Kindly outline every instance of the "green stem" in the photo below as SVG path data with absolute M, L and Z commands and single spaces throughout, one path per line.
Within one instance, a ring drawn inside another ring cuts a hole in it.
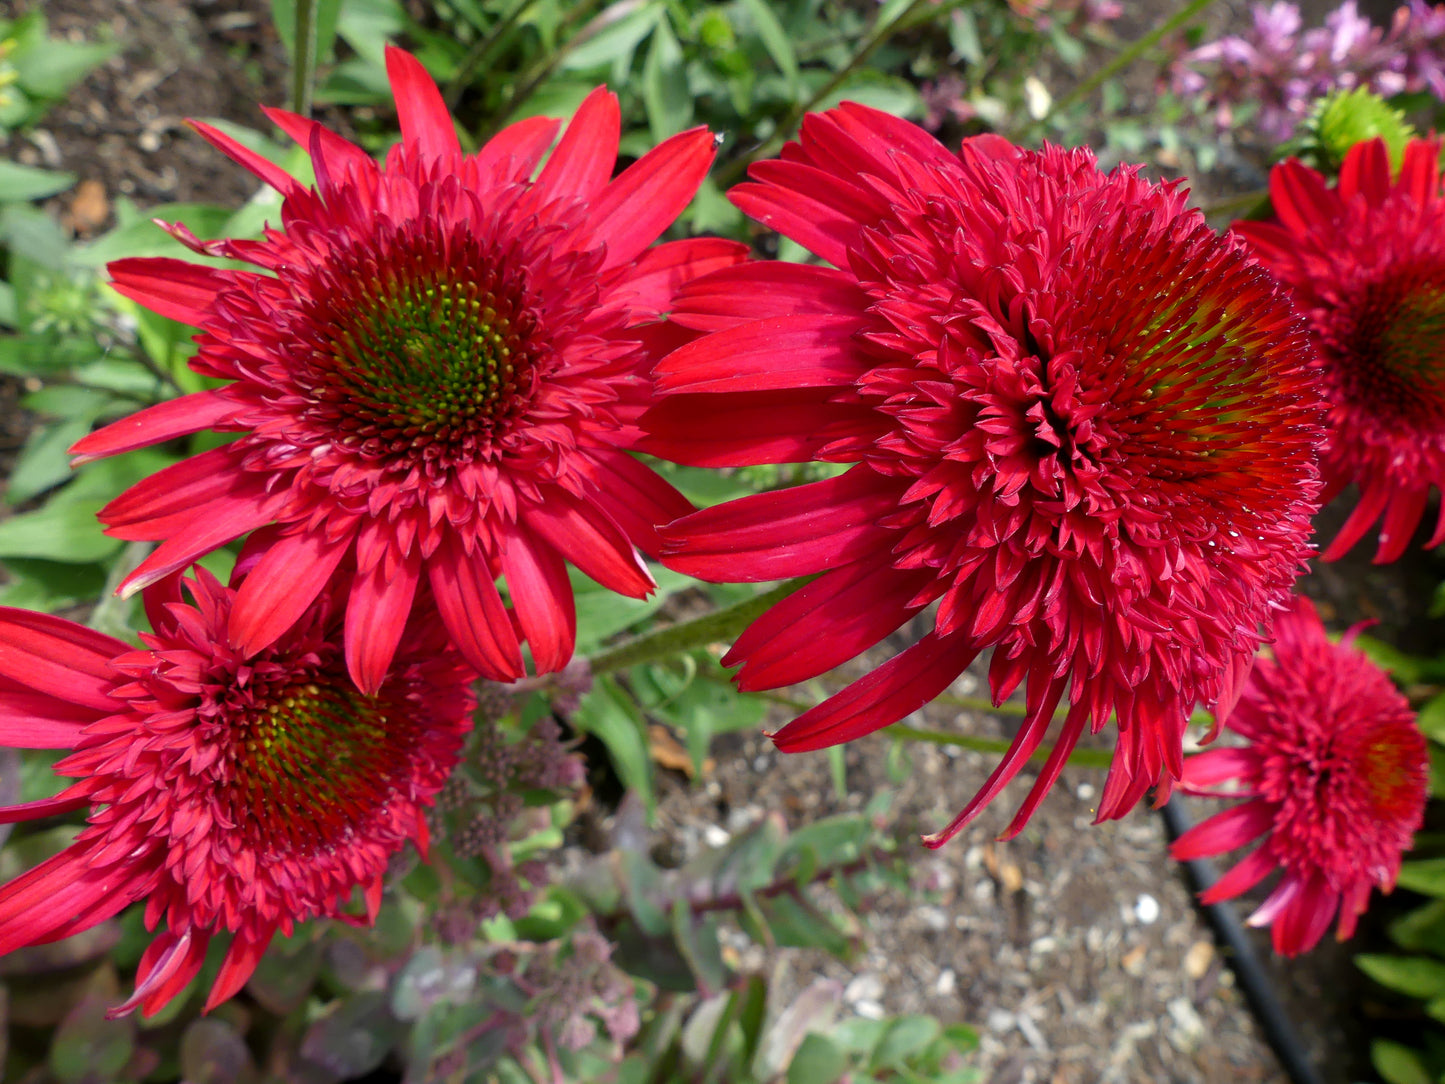
M 136 643 L 136 636 L 127 619 L 130 607 L 130 599 L 122 599 L 117 593 L 120 585 L 146 558 L 155 549 L 155 543 L 146 541 L 131 541 L 121 552 L 110 569 L 99 600 L 92 610 L 87 623 L 90 628 L 130 643 Z
M 448 82 L 443 95 L 449 109 L 454 108 L 459 97 L 477 70 L 502 40 L 504 36 L 533 5 L 536 0 L 518 0 L 511 10 L 483 36 L 474 43 L 460 62 L 454 75 Z
M 802 586 L 810 578 L 801 578 L 784 582 L 771 590 L 730 606 L 719 609 L 694 619 L 646 633 L 593 656 L 588 662 L 594 675 L 626 668 L 640 663 L 671 656 L 719 641 L 730 641 L 764 611 Z
M 1269 189 L 1256 189 L 1237 195 L 1202 204 L 1199 209 L 1208 217 L 1223 214 L 1235 215 L 1239 213 L 1252 211 L 1258 206 L 1269 201 Z
M 486 129 L 478 138 L 478 145 L 485 145 L 506 123 L 513 114 L 541 84 L 549 78 L 571 50 L 591 36 L 585 28 L 569 38 L 552 53 L 537 64 L 523 77 L 520 87 L 490 120 Z M 601 4 L 602 0 L 583 0 L 574 5 L 565 17 L 558 30 L 559 35 L 593 14 Z
M 906 739 L 963 748 L 982 753 L 1000 755 L 1005 754 L 1011 747 L 1011 741 L 929 730 L 898 723 L 884 729 L 883 733 L 899 739 Z M 1076 748 L 1069 753 L 1068 761 L 1071 766 L 1091 768 L 1108 768 L 1112 761 L 1112 752 L 1107 750 Z M 1041 762 L 1050 755 L 1053 746 L 1044 744 L 1029 759 Z
M 317 21 L 316 17 L 319 0 L 296 0 L 293 46 L 292 86 L 292 111 L 303 116 L 309 116 L 311 112 L 317 48 Z
M 1168 19 L 1160 23 L 1133 43 L 1055 102 L 1047 114 L 1031 127 L 1036 128 L 1046 124 L 1050 118 L 1092 94 L 1103 83 L 1131 65 L 1142 55 L 1158 43 L 1162 38 L 1183 26 L 1206 10 L 1214 0 L 1192 0 L 1185 7 Z
M 899 29 L 911 18 L 915 11 L 934 0 L 914 0 L 902 12 L 885 24 L 875 27 L 871 35 L 839 70 L 816 92 L 804 103 L 793 108 L 779 125 L 774 135 L 749 152 L 732 161 L 719 173 L 718 186 L 725 190 L 738 180 L 751 162 L 776 154 L 783 143 L 793 132 L 803 117 L 829 96 Z

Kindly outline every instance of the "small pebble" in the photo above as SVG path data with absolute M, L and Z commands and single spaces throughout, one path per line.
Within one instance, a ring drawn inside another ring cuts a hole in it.
M 1096 789 L 1092 784 L 1086 783 L 1080 783 L 1076 789 L 1077 798 L 1081 801 L 1089 801 L 1096 795 Z
M 957 984 L 956 972 L 952 969 L 945 969 L 939 975 L 934 986 L 934 991 L 936 995 L 944 997 L 951 995 L 955 992 Z
M 1207 972 L 1213 960 L 1215 951 L 1212 942 L 1202 940 L 1193 944 L 1187 952 L 1184 961 L 1184 969 L 1189 978 L 1196 980 L 1201 979 Z
M 865 1001 L 878 1001 L 883 995 L 883 985 L 881 981 L 876 975 L 865 973 L 855 976 L 848 984 L 844 993 L 844 999 L 848 1002 L 856 1004 Z
M 707 824 L 702 831 L 703 841 L 711 848 L 718 849 L 727 845 L 731 838 L 730 833 L 720 826 L 715 824 Z
M 864 1000 L 856 1003 L 854 1009 L 857 1015 L 872 1020 L 880 1020 L 886 1015 L 881 1003 L 870 1000 Z
M 1158 901 L 1152 896 L 1148 894 L 1141 894 L 1137 899 L 1134 910 L 1134 914 L 1138 921 L 1145 925 L 1152 925 L 1160 916 L 1161 910 Z

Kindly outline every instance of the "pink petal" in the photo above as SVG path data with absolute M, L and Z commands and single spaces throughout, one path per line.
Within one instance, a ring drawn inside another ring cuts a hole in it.
M 102 902 L 133 901 L 149 887 L 151 871 L 142 863 L 134 868 L 129 867 L 93 869 L 88 866 L 83 843 L 73 845 L 6 884 L 0 891 L 0 956 L 19 948 L 42 941 L 53 932 L 71 923 L 74 916 L 89 910 Z
M 1184 762 L 1184 772 L 1178 783 L 1183 791 L 1207 790 L 1232 780 L 1247 781 L 1256 775 L 1260 765 L 1259 756 L 1247 748 L 1216 748 L 1186 758 Z
M 788 753 L 814 750 L 851 741 L 889 725 L 917 710 L 947 688 L 978 653 L 955 638 L 943 638 L 930 633 L 918 642 L 839 693 L 801 715 L 771 737 L 780 751 Z
M 345 646 L 348 669 L 359 689 L 368 696 L 375 696 L 385 680 L 412 607 L 420 572 L 420 556 L 414 549 L 390 569 L 391 562 L 380 562 L 368 571 L 356 575 L 347 604 L 345 624 Z
M 1362 194 L 1370 205 L 1377 206 L 1384 202 L 1391 189 L 1391 171 L 1388 153 L 1383 138 L 1376 137 L 1356 144 L 1348 151 L 1342 164 L 1337 189 L 1339 196 L 1347 201 L 1357 194 Z
M 836 388 L 784 388 L 764 392 L 678 393 L 662 397 L 638 422 L 645 434 L 636 448 L 685 465 L 715 467 L 742 466 L 766 463 L 806 463 L 817 459 L 824 448 L 850 446 L 875 439 L 882 425 L 878 412 L 857 403 L 835 403 Z
M 1392 485 L 1389 478 L 1373 482 L 1365 487 L 1357 504 L 1322 556 L 1322 560 L 1333 561 L 1343 557 L 1369 529 L 1387 507 L 1391 497 Z
M 0 824 L 12 824 L 66 814 L 91 804 L 91 796 L 85 793 L 72 794 L 68 791 L 54 797 L 11 806 L 0 807 Z
M 107 693 L 114 683 L 113 659 L 132 650 L 130 646 L 97 632 L 51 615 L 0 606 L 0 675 L 44 694 L 106 714 L 114 712 L 120 705 Z
M 860 317 L 849 315 L 822 316 L 805 315 L 768 318 L 707 335 L 675 350 L 656 366 L 656 385 L 658 392 L 741 392 L 808 387 L 834 387 L 850 385 L 870 369 L 870 360 L 851 336 L 863 325 Z
M 1275 805 L 1256 799 L 1232 807 L 1214 815 L 1189 830 L 1171 845 L 1170 852 L 1175 859 L 1182 860 L 1214 856 L 1242 846 L 1267 833 L 1274 824 Z
M 1051 725 L 1054 712 L 1062 696 L 1066 682 L 1062 679 L 1048 680 L 1031 680 L 1028 691 L 1029 713 L 1004 756 L 985 781 L 984 785 L 943 830 L 922 837 L 925 845 L 934 848 L 942 846 L 972 821 L 1013 779 L 1035 752 Z M 1025 810 L 1030 814 L 1040 798 L 1036 797 L 1031 804 L 1026 803 Z M 1070 744 L 1078 739 L 1078 730 L 1074 727 Z M 1080 710 L 1078 714 L 1081 720 L 1084 713 Z
M 272 517 L 267 507 L 261 501 L 228 498 L 213 501 L 194 510 L 194 523 L 189 527 L 179 531 L 162 544 L 122 582 L 119 593 L 126 597 L 192 564 L 198 558 L 269 522 Z
M 852 275 L 832 268 L 775 261 L 753 261 L 723 270 L 686 286 L 680 292 L 671 318 L 682 326 L 702 331 L 716 331 L 761 319 L 780 316 L 862 313 L 871 302 Z
M 212 389 L 186 395 L 146 408 L 93 432 L 75 443 L 70 450 L 74 466 L 217 427 L 238 409 L 236 405 Z
M 928 574 L 895 571 L 888 563 L 860 564 L 828 572 L 773 606 L 745 630 L 722 660 L 727 667 L 743 663 L 734 680 L 743 691 L 783 687 L 815 677 L 856 656 L 897 629 L 923 607 L 908 603 L 931 578 Z M 825 623 L 828 631 L 826 637 L 818 633 Z
M 112 500 L 99 511 L 98 517 L 117 537 L 148 539 L 162 538 L 173 531 L 194 524 L 198 507 L 212 502 L 265 491 L 255 476 L 241 469 L 235 447 L 229 443 L 168 466 L 137 483 Z
M 1329 190 L 1320 174 L 1292 158 L 1274 167 L 1270 180 L 1271 201 L 1277 216 L 1284 225 L 1296 234 L 1306 234 L 1315 223 L 1328 223 L 1333 221 L 1341 211 L 1339 197 Z
M 254 972 L 274 934 L 274 928 L 258 936 L 248 936 L 249 931 L 237 933 L 227 952 L 202 1011 L 209 1013 L 241 990 Z
M 469 556 L 451 531 L 446 533 L 441 544 L 428 563 L 429 578 L 439 613 L 453 641 L 470 664 L 489 680 L 503 682 L 515 681 L 525 673 L 520 648 L 511 617 L 504 606 L 485 558 L 480 552 Z
M 1439 161 L 1440 145 L 1437 139 L 1411 140 L 1407 145 L 1404 153 L 1399 182 L 1401 187 L 1410 192 L 1416 203 L 1423 207 L 1439 198 Z
M 211 144 L 287 198 L 303 195 L 306 189 L 287 172 L 264 157 L 246 147 L 221 131 L 202 121 L 190 120 L 185 122 Z
M 338 178 L 377 170 L 376 162 L 361 148 L 309 118 L 281 109 L 261 107 L 265 115 L 303 148 L 311 149 L 313 138 L 327 164 L 327 172 Z
M 884 529 L 878 526 L 879 518 L 897 509 L 894 483 L 858 465 L 841 476 L 788 489 L 755 494 L 689 515 L 664 530 L 664 564 L 680 572 L 719 582 L 759 582 L 813 574 L 873 555 Z
M 82 728 L 97 718 L 96 710 L 57 699 L 45 693 L 16 690 L 0 692 L 0 746 L 12 748 L 38 748 L 49 749 L 72 748 L 79 738 Z
M 473 160 L 477 173 L 483 177 L 505 165 L 511 166 L 502 173 L 506 180 L 518 180 L 530 177 L 537 164 L 555 139 L 560 122 L 552 118 L 533 117 L 508 126 L 487 142 Z
M 667 242 L 648 249 L 638 260 L 633 271 L 622 284 L 607 297 L 608 305 L 624 305 L 637 311 L 636 315 L 659 317 L 673 309 L 676 296 L 683 285 L 704 275 L 736 265 L 746 258 L 748 249 L 739 243 L 718 238 L 703 237 Z
M 459 155 L 461 151 L 450 113 L 435 83 L 420 62 L 410 54 L 389 44 L 385 51 L 386 66 L 397 109 L 404 144 L 430 158 L 444 158 Z
M 295 624 L 320 593 L 351 546 L 352 536 L 330 539 L 324 530 L 316 529 L 283 536 L 270 547 L 242 581 L 229 616 L 228 634 L 234 646 L 246 656 L 251 656 L 271 645 Z
M 858 240 L 861 224 L 841 214 L 828 205 L 805 194 L 764 184 L 749 182 L 734 187 L 728 194 L 729 199 L 748 216 L 791 239 L 837 268 L 847 268 L 849 247 Z
M 583 467 L 593 489 L 588 498 L 598 504 L 622 530 L 632 543 L 650 556 L 657 557 L 662 550 L 662 541 L 657 529 L 695 511 L 692 504 L 668 482 L 633 456 L 621 451 L 600 451 Z
M 1252 851 L 1200 895 L 1201 902 L 1207 905 L 1236 897 L 1251 889 L 1272 872 L 1277 865 L 1266 847 L 1259 847 Z
M 582 102 L 537 180 L 536 187 L 543 199 L 590 199 L 607 184 L 616 163 L 621 126 L 620 108 L 617 97 L 604 87 L 597 87 Z
M 1372 561 L 1376 564 L 1389 563 L 1399 558 L 1405 551 L 1423 515 L 1430 490 L 1429 485 L 1398 490 L 1386 507 L 1378 539 L 1378 550 Z
M 564 561 L 552 548 L 538 540 L 519 523 L 507 539 L 502 555 L 502 567 L 522 635 L 530 646 L 537 674 L 544 674 L 562 669 L 570 659 L 574 650 L 576 630 L 575 604 Z
M 629 597 L 643 598 L 657 586 L 626 534 L 601 509 L 557 490 L 546 495 L 541 503 L 527 506 L 521 514 L 528 528 L 545 544 L 558 552 L 585 574 L 600 584 Z
M 167 257 L 143 257 L 113 261 L 106 266 L 112 280 L 111 285 L 118 293 L 163 316 L 191 326 L 201 326 L 216 295 L 230 287 L 235 280 L 235 273 L 222 271 Z
M 691 201 L 714 159 L 715 147 L 712 134 L 702 127 L 671 137 L 639 159 L 603 189 L 590 204 L 595 240 L 607 246 L 604 270 L 630 263 L 670 225 Z

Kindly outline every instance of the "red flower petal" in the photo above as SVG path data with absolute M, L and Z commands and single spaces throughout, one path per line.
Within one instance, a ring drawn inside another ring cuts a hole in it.
M 590 204 L 595 240 L 607 246 L 604 269 L 620 266 L 633 260 L 666 229 L 689 203 L 716 156 L 713 137 L 705 128 L 697 128 L 671 137 L 639 159 L 603 189 Z
M 408 53 L 389 44 L 385 51 L 387 73 L 396 102 L 403 143 L 409 148 L 415 148 L 427 157 L 443 159 L 458 155 L 461 151 L 450 113 L 435 83 L 421 63 Z
M 394 564 L 382 562 L 356 576 L 351 589 L 346 611 L 345 640 L 347 667 L 359 690 L 368 695 L 376 695 L 387 675 L 410 612 L 420 573 L 420 556 L 414 551 Z
M 519 644 L 511 618 L 503 604 L 491 573 L 482 554 L 468 555 L 449 531 L 444 537 L 434 559 L 428 565 L 429 578 L 438 609 L 454 644 L 483 677 L 493 681 L 510 682 L 521 678 L 525 673 Z
M 120 259 L 107 265 L 112 287 L 120 294 L 165 317 L 195 326 L 203 324 L 208 308 L 217 295 L 235 281 L 232 274 L 166 257 Z
M 220 427 L 237 408 L 230 401 L 209 390 L 189 394 L 154 405 L 102 428 L 77 441 L 69 450 L 75 467 L 112 454 L 119 454 L 209 429 Z
M 575 643 L 576 629 L 575 605 L 564 562 L 552 547 L 537 540 L 520 523 L 506 540 L 501 559 L 503 572 L 521 631 L 532 652 L 536 673 L 544 674 L 561 670 L 571 658 Z
M 537 180 L 535 191 L 541 201 L 559 198 L 591 199 L 608 183 L 616 161 L 621 128 L 620 108 L 617 97 L 604 87 L 597 87 L 582 102 Z
M 867 358 L 849 335 L 862 325 L 856 316 L 803 316 L 771 317 L 703 337 L 676 350 L 657 366 L 657 387 L 660 392 L 745 392 L 804 387 L 831 387 L 852 384 L 868 370 Z
M 241 144 L 223 132 L 202 121 L 189 120 L 185 122 L 211 144 L 286 197 L 295 197 L 304 193 L 305 189 L 297 180 L 279 166 Z
M 350 548 L 350 537 L 331 539 L 322 531 L 304 531 L 281 537 L 264 554 L 244 578 L 231 609 L 228 633 L 236 648 L 248 657 L 275 643 L 315 601 Z

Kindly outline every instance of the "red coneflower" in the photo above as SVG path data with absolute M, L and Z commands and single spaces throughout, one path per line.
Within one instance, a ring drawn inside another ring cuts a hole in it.
M 560 669 L 573 652 L 575 614 L 567 561 L 609 588 L 639 598 L 655 586 L 635 549 L 656 550 L 655 526 L 691 509 L 676 491 L 626 453 L 648 397 L 649 342 L 678 282 L 740 258 L 740 245 L 707 239 L 648 247 L 687 204 L 713 160 L 713 137 L 699 128 L 667 140 L 612 181 L 620 128 L 617 98 L 600 87 L 586 99 L 540 173 L 532 178 L 559 125 L 541 116 L 509 126 L 473 155 L 463 156 L 441 95 L 418 61 L 393 48 L 386 54 L 403 136 L 382 169 L 358 148 L 309 120 L 273 109 L 267 115 L 310 151 L 318 182 L 312 190 L 210 126 L 194 124 L 205 138 L 283 194 L 283 230 L 268 230 L 263 241 L 200 242 L 179 226 L 170 231 L 197 251 L 247 261 L 264 272 L 219 270 L 172 259 L 125 259 L 109 265 L 116 290 L 161 314 L 202 328 L 193 370 L 231 383 L 153 407 L 86 437 L 72 449 L 81 462 L 208 429 L 243 435 L 144 480 L 104 508 L 100 516 L 115 537 L 166 541 L 122 585 L 132 591 L 259 527 L 272 544 L 241 587 L 229 633 L 244 654 L 264 649 L 294 623 L 338 567 L 355 567 L 344 630 L 348 666 L 362 690 L 377 690 L 422 579 L 429 582 L 445 625 L 468 660 L 490 679 L 509 682 L 524 673 L 519 638 L 529 643 L 537 672 Z M 495 584 L 505 576 L 515 623 Z
M 1178 776 L 1185 719 L 1197 700 L 1228 707 L 1273 607 L 1286 597 L 1307 549 L 1309 514 L 1315 509 L 1318 396 L 1307 376 L 1304 331 L 1282 291 L 1239 245 L 1215 235 L 1174 186 L 1150 184 L 1129 167 L 1102 174 L 1087 150 L 1020 151 L 996 136 L 968 142 L 956 156 L 911 124 L 854 104 L 808 118 L 800 138 L 733 193 L 736 204 L 834 265 L 752 264 L 726 269 L 684 288 L 673 319 L 706 335 L 674 351 L 657 368 L 659 389 L 671 396 L 643 417 L 647 449 L 681 462 L 713 466 L 815 460 L 855 464 L 841 477 L 734 501 L 684 518 L 665 533 L 669 565 L 707 579 L 760 580 L 823 574 L 753 623 L 726 657 L 744 688 L 779 687 L 814 676 L 870 647 L 936 600 L 933 630 L 906 651 L 784 728 L 774 738 L 785 752 L 835 745 L 890 724 L 934 698 L 986 647 L 993 646 L 990 687 L 999 702 L 1027 680 L 1028 719 L 984 789 L 932 844 L 947 840 L 1010 780 L 1041 742 L 1067 689 L 1073 702 L 1051 756 L 1009 831 L 1017 832 L 1058 774 L 1086 724 L 1097 730 L 1117 711 L 1121 737 L 1098 816 L 1121 816 L 1153 784 Z
M 1244 747 L 1219 748 L 1186 758 L 1180 789 L 1190 794 L 1248 799 L 1190 829 L 1173 844 L 1170 852 L 1180 860 L 1216 855 L 1259 840 L 1259 845 L 1201 896 L 1206 903 L 1229 899 L 1250 889 L 1278 867 L 1283 877 L 1249 921 L 1258 926 L 1271 925 L 1275 951 L 1291 956 L 1314 947 L 1338 912 L 1337 939 L 1351 937 L 1374 885 L 1391 891 L 1413 835 L 1423 821 L 1429 774 L 1427 744 L 1404 697 L 1352 642 L 1360 626 L 1350 630 L 1337 645 L 1329 641 L 1312 603 L 1301 597 L 1293 611 L 1277 618 L 1272 660 L 1258 659 L 1226 728 L 1247 740 Z M 1231 780 L 1238 786 L 1223 793 L 1217 787 Z
M 436 628 L 412 624 L 374 695 L 359 692 L 349 678 L 339 642 L 340 613 L 324 596 L 270 647 L 248 657 L 225 640 L 235 593 L 199 570 L 188 586 L 194 605 L 183 602 L 177 576 L 145 593 L 154 633 L 142 635 L 145 651 L 50 615 L 0 608 L 0 743 L 13 747 L 74 749 L 54 769 L 77 780 L 53 798 L 0 810 L 0 823 L 34 819 L 90 807 L 87 825 L 65 850 L 0 888 L 0 954 L 83 931 L 145 898 L 147 928 L 165 922 L 141 959 L 134 996 L 113 1012 L 157 1012 L 195 977 L 216 934 L 234 935 L 206 1004 L 208 1010 L 235 994 L 250 976 L 274 933 L 313 916 L 349 917 L 341 911 L 359 887 L 374 919 L 389 858 L 410 838 L 424 851 L 428 834 L 422 813 L 452 768 L 471 721 L 473 674 Z
M 1293 158 L 1274 167 L 1269 187 L 1277 223 L 1237 222 L 1233 229 L 1250 243 L 1258 258 L 1293 289 L 1297 304 L 1312 325 L 1317 353 L 1315 361 L 1330 407 L 1320 466 L 1327 500 L 1352 481 L 1359 485 L 1360 500 L 1323 556 L 1329 561 L 1345 554 L 1383 515 L 1375 562 L 1389 562 L 1401 556 L 1420 520 L 1431 488 L 1445 489 L 1445 200 L 1441 196 L 1437 141 L 1416 139 L 1407 145 L 1399 178 L 1393 181 L 1386 144 L 1379 138 L 1355 145 L 1345 156 L 1337 188 L 1330 189 L 1321 175 Z M 1445 541 L 1444 506 L 1429 547 Z

